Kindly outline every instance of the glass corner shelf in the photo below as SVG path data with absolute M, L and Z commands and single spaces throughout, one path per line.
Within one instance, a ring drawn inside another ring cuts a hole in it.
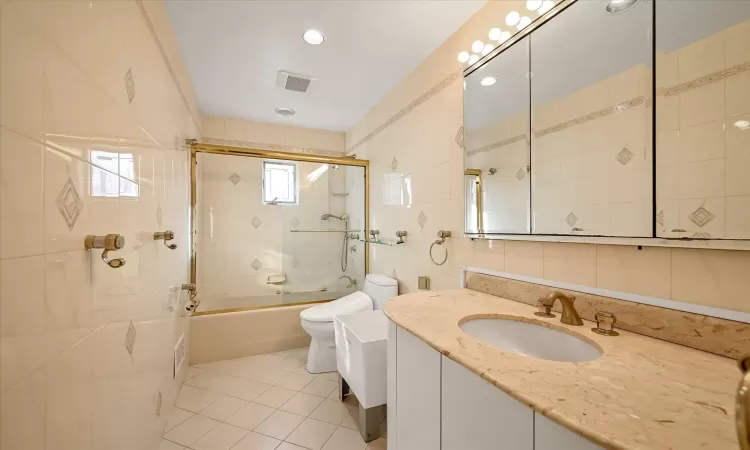
M 373 240 L 359 239 L 359 242 L 367 243 L 372 244 L 390 246 L 396 246 L 401 245 L 406 243 L 405 241 L 401 242 L 395 241 Z

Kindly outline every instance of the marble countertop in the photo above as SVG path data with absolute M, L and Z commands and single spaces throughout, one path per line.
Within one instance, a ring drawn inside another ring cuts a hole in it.
M 553 319 L 544 319 L 533 315 L 536 309 L 528 305 L 466 289 L 427 291 L 400 296 L 386 303 L 385 313 L 393 321 L 445 355 L 546 417 L 606 448 L 634 450 L 739 450 L 734 423 L 734 399 L 741 373 L 733 360 L 622 330 L 617 337 L 601 336 L 591 331 L 594 323 L 587 321 L 580 327 L 561 324 L 559 314 Z M 601 357 L 592 361 L 573 363 L 537 359 L 503 351 L 480 342 L 462 331 L 458 325 L 470 316 L 489 317 L 517 316 L 527 322 L 543 324 L 595 343 L 603 352 Z

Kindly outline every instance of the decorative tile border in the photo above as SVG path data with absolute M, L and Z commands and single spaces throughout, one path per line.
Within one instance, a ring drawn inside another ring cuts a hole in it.
M 640 96 L 625 102 L 602 109 L 561 123 L 541 130 L 534 132 L 535 137 L 540 137 L 567 129 L 571 127 L 604 117 L 608 116 L 612 114 L 636 107 L 640 106 L 646 103 L 646 96 Z
M 282 145 L 243 141 L 239 141 L 213 138 L 201 138 L 200 141 L 205 143 L 234 146 L 245 147 L 261 150 L 278 151 L 293 153 L 310 154 L 323 156 L 340 157 L 345 156 L 345 152 L 339 152 L 330 150 Z
M 467 151 L 466 154 L 468 156 L 472 156 L 481 153 L 489 151 L 521 141 L 528 141 L 528 135 L 524 134 L 515 136 L 493 143 L 484 146 L 473 150 Z
M 348 153 L 353 151 L 379 134 L 394 123 L 431 98 L 462 77 L 462 70 L 460 69 L 452 73 L 420 96 L 408 104 L 408 105 L 392 116 L 385 122 L 366 135 L 352 146 L 345 151 Z
M 750 324 L 688 312 L 675 310 L 574 291 L 569 291 L 522 281 L 470 272 L 467 272 L 466 288 L 515 301 L 535 306 L 537 300 L 555 290 L 572 293 L 576 296 L 576 308 L 582 318 L 593 322 L 596 311 L 606 311 L 614 313 L 617 318 L 616 327 L 625 330 L 727 357 L 738 358 L 750 348 Z M 560 312 L 559 302 L 555 304 L 554 311 Z
M 730 77 L 742 74 L 746 72 L 750 71 L 750 61 L 701 77 L 670 87 L 657 89 L 657 94 L 667 97 L 675 95 L 713 83 L 724 80 Z

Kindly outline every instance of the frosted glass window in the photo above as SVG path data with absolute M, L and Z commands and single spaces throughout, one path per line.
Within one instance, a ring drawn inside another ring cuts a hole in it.
M 95 150 L 91 150 L 90 159 L 92 165 L 90 174 L 91 188 L 91 195 L 94 197 L 139 197 L 139 187 L 135 180 L 136 174 L 134 158 L 132 153 L 123 153 Z
M 263 202 L 266 204 L 297 204 L 297 166 L 293 163 L 284 163 L 268 161 L 264 161 L 263 166 Z

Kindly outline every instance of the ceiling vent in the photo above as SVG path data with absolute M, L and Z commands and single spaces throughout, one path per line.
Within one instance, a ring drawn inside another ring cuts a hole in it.
M 276 84 L 279 87 L 289 91 L 301 92 L 304 93 L 308 91 L 312 82 L 316 80 L 316 78 L 284 71 L 280 70 L 278 73 Z

